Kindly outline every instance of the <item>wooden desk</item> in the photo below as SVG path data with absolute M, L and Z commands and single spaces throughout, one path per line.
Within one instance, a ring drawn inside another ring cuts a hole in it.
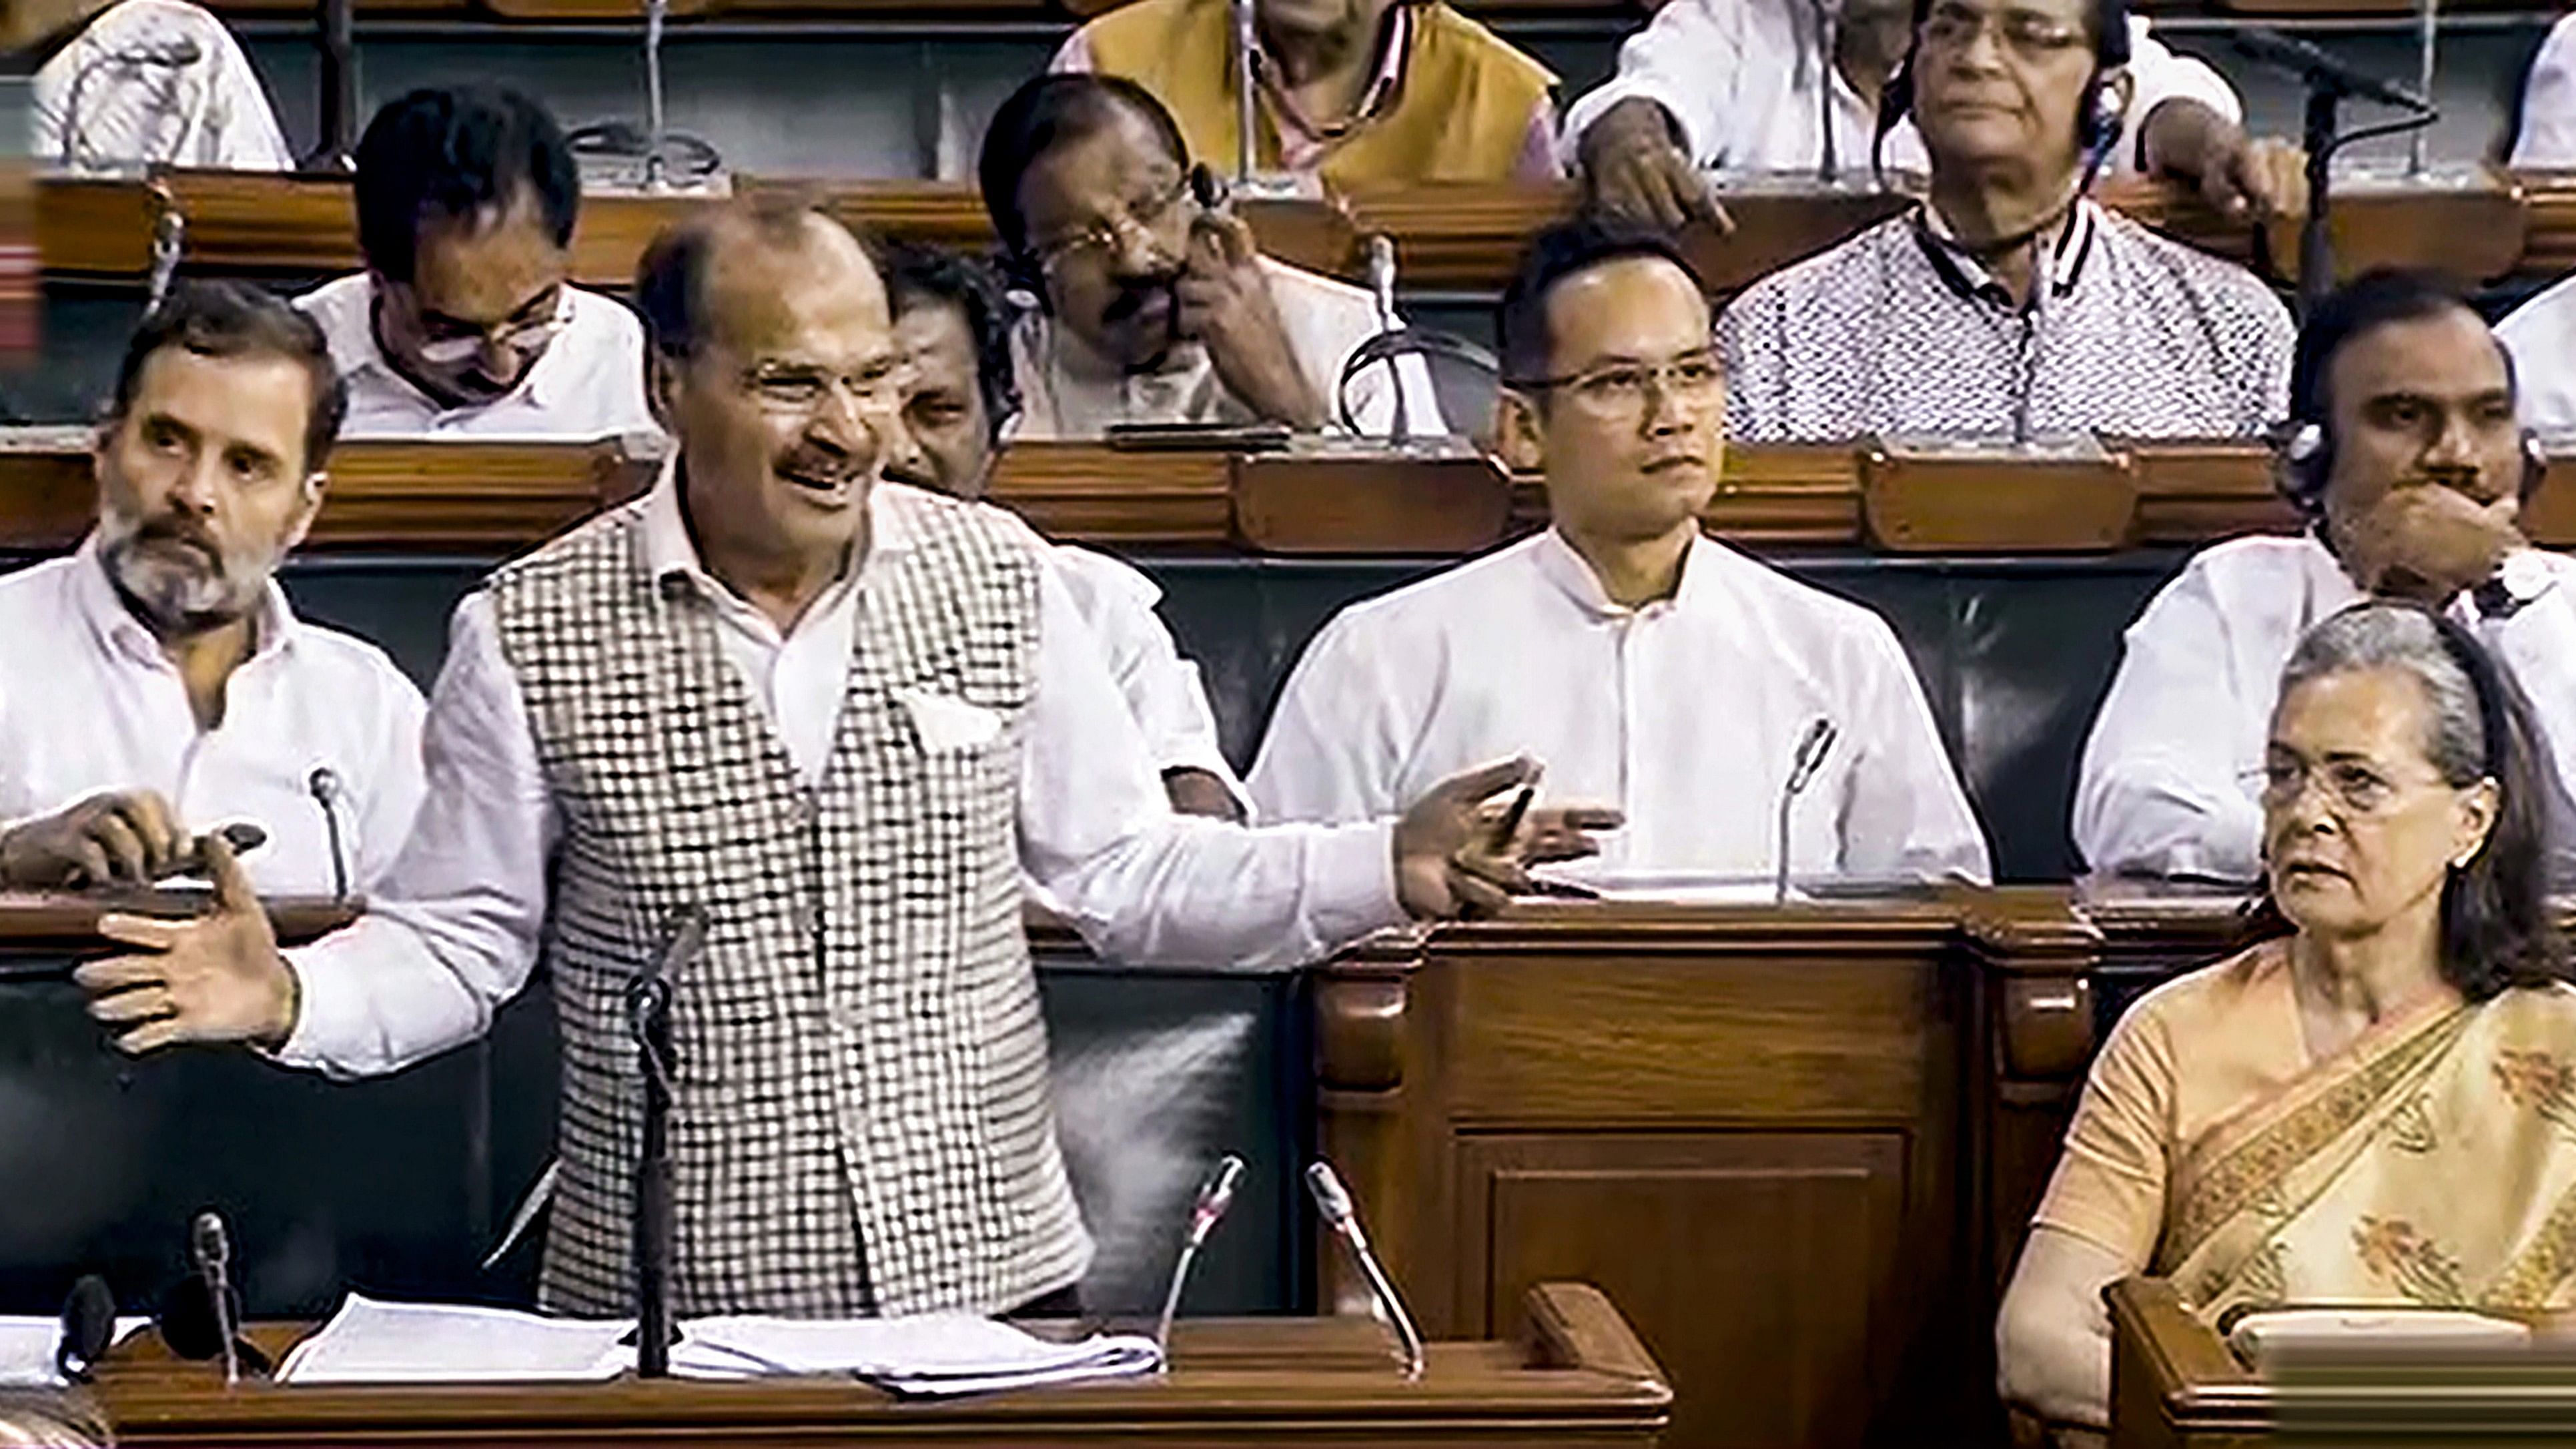
M 185 263 L 200 273 L 309 275 L 353 269 L 358 263 L 350 191 L 342 179 L 182 170 L 145 180 L 45 178 L 37 189 L 37 233 L 47 276 L 136 281 L 147 271 L 154 219 L 167 207 L 187 219 Z M 1498 293 L 1532 232 L 1574 210 L 1574 187 L 1440 183 L 1391 188 L 1360 188 L 1320 201 L 1245 201 L 1243 211 L 1267 251 L 1285 261 L 1358 280 L 1363 275 L 1363 237 L 1378 232 L 1393 238 L 1408 287 Z M 2576 258 L 2576 182 L 2561 174 L 2496 175 L 2490 185 L 2471 191 L 2380 188 L 2339 197 L 2333 223 L 2342 274 L 2385 263 L 2434 266 L 2480 282 L 2515 272 L 2553 276 Z M 1906 202 L 1893 194 L 1748 193 L 1726 197 L 1736 228 L 1725 237 L 1695 230 L 1684 237 L 1714 293 L 1723 296 L 1895 213 Z M 740 175 L 736 191 L 789 191 L 814 197 L 850 223 L 894 236 L 969 248 L 990 247 L 994 239 L 979 197 L 965 184 L 901 180 L 836 183 Z M 2268 254 L 2277 276 L 2295 273 L 2295 222 L 2276 225 L 2267 240 L 2206 210 L 2193 195 L 2160 180 L 2130 177 L 2103 183 L 2099 200 L 2194 245 L 2247 265 Z M 630 285 L 642 248 L 661 227 L 704 203 L 698 199 L 621 194 L 586 197 L 574 242 L 574 275 L 588 285 L 621 290 Z
M 936 1403 L 902 1403 L 858 1382 L 813 1379 L 734 1383 L 623 1380 L 601 1385 L 339 1387 L 252 1385 L 227 1393 L 216 1367 L 170 1360 L 149 1336 L 112 1354 L 96 1391 L 122 1444 L 387 1445 L 471 1439 L 478 1444 L 548 1446 L 570 1443 L 790 1444 L 851 1437 L 875 1444 L 1009 1443 L 1164 1446 L 1301 1445 L 1358 1449 L 1397 1443 L 1472 1446 L 1655 1445 L 1673 1401 L 1658 1368 L 1605 1296 L 1582 1283 L 1536 1285 L 1525 1303 L 1527 1328 L 1512 1340 L 1434 1343 L 1423 1379 L 1408 1383 L 1383 1329 L 1368 1318 L 1187 1320 L 1177 1326 L 1168 1376 Z M 263 1337 L 280 1349 L 301 1330 L 272 1327 Z
M 2140 1277 L 2116 1282 L 2105 1292 L 2113 1330 L 2112 1395 L 2112 1443 L 2120 1449 L 2250 1449 L 2270 1443 L 2274 1411 L 2273 1389 L 2258 1372 L 2241 1362 L 2214 1330 L 2189 1311 L 2170 1280 Z

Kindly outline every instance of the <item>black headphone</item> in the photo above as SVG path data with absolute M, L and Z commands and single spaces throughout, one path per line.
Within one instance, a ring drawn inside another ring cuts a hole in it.
M 2276 435 L 2276 488 L 2311 523 L 2324 516 L 2324 496 L 2332 473 L 2334 452 L 2331 429 L 2321 420 L 2296 421 Z M 2519 436 L 2523 465 L 2519 497 L 2526 506 L 2545 479 L 2549 463 L 2547 452 L 2537 433 L 2525 427 Z
M 2099 29 L 2095 39 L 2095 69 L 2080 100 L 2076 125 L 2080 152 L 2086 159 L 2087 185 L 2111 155 L 2124 130 L 2126 101 L 2107 84 L 2107 73 L 2130 63 L 2130 47 L 2125 0 L 2095 0 L 2092 6 Z M 1873 174 L 1883 176 L 1882 153 L 1885 139 L 1910 112 L 1914 101 L 1914 69 L 1922 29 L 1929 17 L 1932 0 L 1914 0 L 1913 33 L 1905 57 L 1882 92 L 1876 117 L 1871 157 Z

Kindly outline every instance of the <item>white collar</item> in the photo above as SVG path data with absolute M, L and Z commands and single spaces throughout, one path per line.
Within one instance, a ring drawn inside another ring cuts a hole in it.
M 664 460 L 658 480 L 640 503 L 639 547 L 645 567 L 654 580 L 680 577 L 706 597 L 738 595 L 707 571 L 684 519 L 677 471 L 679 456 Z M 867 502 L 868 516 L 867 554 L 844 568 L 834 587 L 860 577 L 870 558 L 909 550 L 918 535 L 908 509 L 899 505 L 906 487 L 879 480 L 871 485 Z
M 562 287 L 557 314 L 559 329 L 514 388 L 488 401 L 453 407 L 430 397 L 389 363 L 373 330 L 378 294 L 375 275 L 362 272 L 354 319 L 349 325 L 346 343 L 355 360 L 350 373 L 371 372 L 396 385 L 439 416 L 475 413 L 517 400 L 539 410 L 551 409 L 562 400 L 562 377 L 567 364 L 562 360 L 581 313 L 575 297 L 579 289 L 569 282 Z
M 1585 614 L 1596 619 L 1619 619 L 1652 615 L 1667 609 L 1695 612 L 1710 600 L 1719 586 L 1716 579 L 1718 547 L 1702 533 L 1695 532 L 1682 561 L 1681 574 L 1673 597 L 1633 607 L 1611 601 L 1591 565 L 1558 529 L 1550 526 L 1532 544 L 1538 571 Z
M 141 662 L 166 666 L 168 659 L 157 636 L 135 615 L 116 588 L 104 563 L 97 530 L 93 528 L 77 549 L 71 582 L 75 608 L 104 648 Z M 302 628 L 280 587 L 272 575 L 252 613 L 253 645 L 244 662 L 292 649 Z

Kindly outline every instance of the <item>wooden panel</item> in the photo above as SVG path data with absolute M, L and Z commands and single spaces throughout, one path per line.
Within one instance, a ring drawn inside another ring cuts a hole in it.
M 1474 1137 L 1460 1146 L 1462 1296 L 1481 1304 L 1483 1333 L 1518 1333 L 1518 1303 L 1532 1284 L 1558 1278 L 1591 1282 L 1611 1293 L 1678 1386 L 1671 1442 L 1709 1446 L 1828 1445 L 1860 1442 L 1871 1404 L 1851 1386 L 1883 1380 L 1890 1364 L 1871 1361 L 1873 1326 L 1883 1326 L 1898 1255 L 1906 1176 L 1904 1139 L 1893 1132 Z

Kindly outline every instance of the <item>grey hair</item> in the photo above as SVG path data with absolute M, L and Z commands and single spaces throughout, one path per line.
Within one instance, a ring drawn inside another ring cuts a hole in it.
M 2430 737 L 2422 742 L 2426 756 L 2449 785 L 2465 788 L 2488 775 L 2489 751 L 2479 689 L 2443 637 L 2433 615 L 2424 609 L 2363 604 L 2341 611 L 2311 628 L 2297 645 L 2280 678 L 2280 694 L 2285 697 L 2295 687 L 2321 677 L 2359 670 L 2392 669 L 2416 680 L 2431 707 Z

